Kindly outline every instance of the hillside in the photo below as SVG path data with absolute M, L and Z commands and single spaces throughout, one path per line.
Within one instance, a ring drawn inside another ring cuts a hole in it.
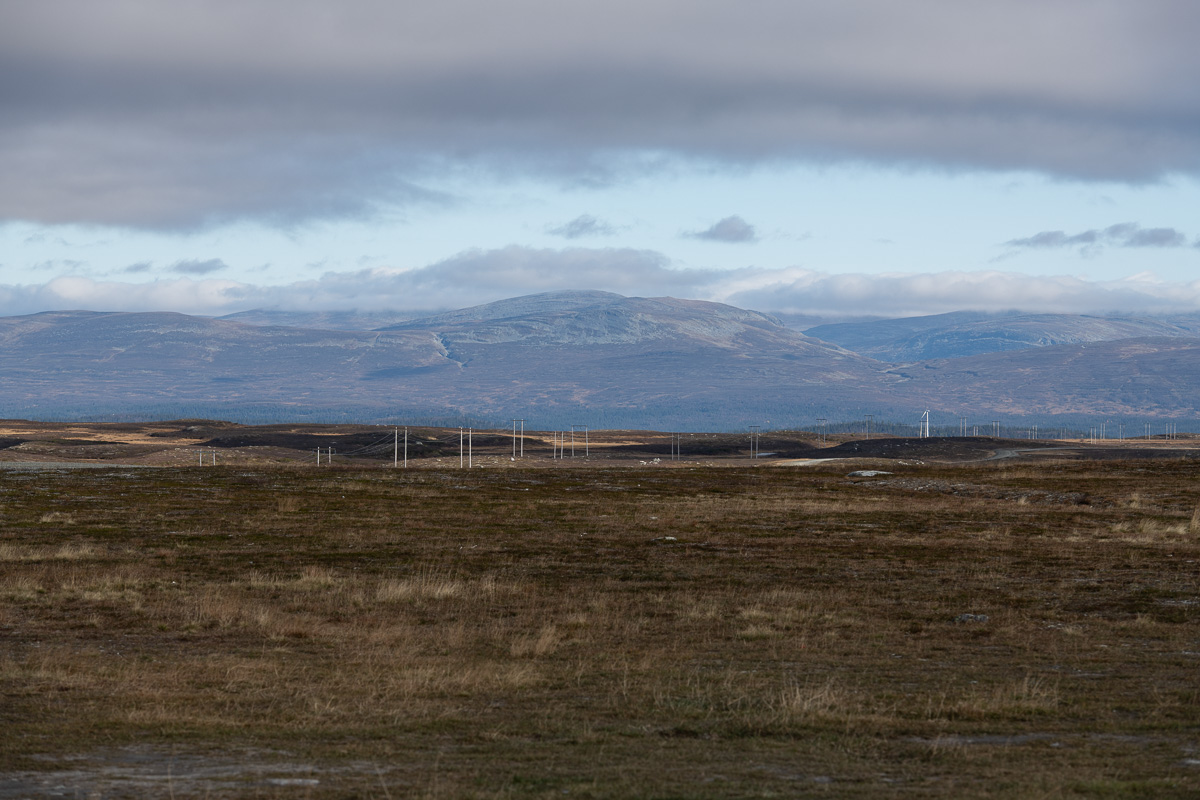
M 1189 338 L 1200 336 L 1200 316 L 1147 317 L 1014 313 L 991 315 L 974 312 L 957 312 L 941 315 L 865 322 L 822 325 L 809 328 L 806 334 L 882 361 L 905 363 L 936 359 L 948 359 L 1040 347 L 1152 337 Z
M 1009 416 L 1086 414 L 1138 417 L 1193 417 L 1200 414 L 1200 339 L 1159 337 L 1045 347 L 1005 353 L 992 353 L 966 358 L 929 361 L 893 368 L 891 374 L 903 379 L 897 390 L 910 397 L 924 398 L 927 405 L 956 413 L 973 415 L 981 409 Z
M 686 300 L 629 298 L 601 293 L 567 293 L 531 296 L 410 322 L 381 331 L 337 331 L 254 325 L 167 313 L 58 312 L 0 319 L 0 363 L 8 382 L 2 408 L 6 416 L 136 415 L 211 416 L 260 421 L 273 418 L 386 419 L 415 414 L 442 419 L 529 417 L 538 413 L 550 424 L 725 427 L 783 419 L 796 413 L 818 416 L 858 402 L 881 403 L 891 379 L 874 361 L 792 331 L 765 315 L 717 304 Z
M 938 336 L 962 350 L 965 330 L 1017 338 L 1023 329 L 1038 344 L 1021 349 L 890 364 L 790 329 L 769 315 L 715 303 L 669 298 L 629 298 L 602 292 L 563 292 L 518 298 L 403 322 L 373 331 L 266 326 L 168 313 L 56 312 L 0 319 L 0 372 L 6 380 L 0 416 L 37 419 L 210 417 L 243 421 L 375 422 L 413 420 L 436 424 L 501 423 L 518 416 L 542 428 L 591 427 L 702 430 L 811 426 L 817 418 L 848 422 L 872 413 L 880 420 L 915 420 L 924 408 L 977 421 L 1034 416 L 1078 420 L 1093 414 L 1133 418 L 1194 416 L 1200 394 L 1200 338 L 1187 336 L 1188 318 L 1157 321 L 1173 335 L 1055 344 L 1057 338 L 1119 336 L 1155 327 L 1136 320 L 1055 316 L 959 317 L 889 322 L 878 330 L 926 337 L 924 348 L 938 352 Z

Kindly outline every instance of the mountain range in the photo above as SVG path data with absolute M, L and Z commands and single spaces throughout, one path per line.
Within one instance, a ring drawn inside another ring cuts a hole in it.
M 5 380 L 0 415 L 35 419 L 209 417 L 254 422 L 286 420 L 404 422 L 495 425 L 523 417 L 531 427 L 645 427 L 701 430 L 812 425 L 815 419 L 854 420 L 871 413 L 882 419 L 909 420 L 928 408 L 941 415 L 1008 419 L 1082 420 L 1093 415 L 1134 419 L 1195 416 L 1200 378 L 1200 316 L 1138 317 L 964 313 L 828 325 L 796 330 L 769 315 L 717 303 L 669 298 L 631 298 L 604 292 L 578 291 L 535 295 L 421 317 L 402 313 L 327 312 L 320 316 L 262 310 L 217 319 L 176 314 L 66 311 L 0 318 L 0 373 Z
M 805 333 L 882 361 L 902 363 L 934 359 L 947 359 L 1032 348 L 1138 338 L 1194 338 L 1200 335 L 1200 314 L 1158 317 L 1104 316 L 1091 315 L 954 312 L 948 314 L 864 322 L 825 324 L 806 328 Z

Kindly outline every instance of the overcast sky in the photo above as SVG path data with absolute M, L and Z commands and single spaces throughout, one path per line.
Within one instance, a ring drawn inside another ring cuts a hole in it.
M 905 315 L 971 308 L 1079 311 L 1200 310 L 1200 5 L 1192 0 L 741 0 L 610 0 L 602 5 L 545 0 L 444 0 L 426 5 L 373 0 L 215 0 L 169 3 L 146 0 L 0 0 L 0 314 L 71 308 L 222 314 L 251 308 L 439 310 L 563 287 L 719 300 L 770 312 Z

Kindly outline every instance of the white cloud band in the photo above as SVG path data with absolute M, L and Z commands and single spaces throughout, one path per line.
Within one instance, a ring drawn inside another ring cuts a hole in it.
M 903 316 L 963 310 L 1019 310 L 1070 313 L 1105 312 L 1146 313 L 1200 310 L 1200 282 L 1166 282 L 1145 274 L 1119 280 L 1095 281 L 1073 276 L 1035 276 L 999 271 L 902 274 L 834 274 L 798 268 L 773 270 L 749 268 L 732 271 L 673 269 L 664 255 L 651 251 L 625 249 L 536 249 L 513 246 L 497 250 L 467 252 L 420 269 L 404 271 L 381 269 L 327 274 L 319 278 L 282 285 L 259 285 L 215 278 L 185 277 L 150 282 L 102 281 L 81 277 L 60 277 L 39 285 L 0 285 L 0 313 L 9 315 L 51 310 L 162 311 L 217 315 L 256 308 L 303 310 L 417 311 L 459 308 L 525 294 L 572 289 L 596 289 L 637 296 L 671 296 L 719 301 L 764 312 L 806 314 L 827 317 L 872 315 Z

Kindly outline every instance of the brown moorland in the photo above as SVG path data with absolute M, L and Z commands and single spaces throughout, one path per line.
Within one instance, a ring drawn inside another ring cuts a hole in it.
M 628 459 L 508 462 L 498 439 L 489 458 L 507 469 L 392 468 L 388 465 L 246 464 L 208 467 L 0 470 L 0 796 L 195 797 L 761 797 L 818 794 L 837 797 L 1193 797 L 1200 793 L 1200 462 L 1190 457 L 1078 459 L 1074 450 L 975 463 L 881 462 L 890 474 L 850 479 L 845 462 L 771 468 L 734 456 L 728 465 Z

